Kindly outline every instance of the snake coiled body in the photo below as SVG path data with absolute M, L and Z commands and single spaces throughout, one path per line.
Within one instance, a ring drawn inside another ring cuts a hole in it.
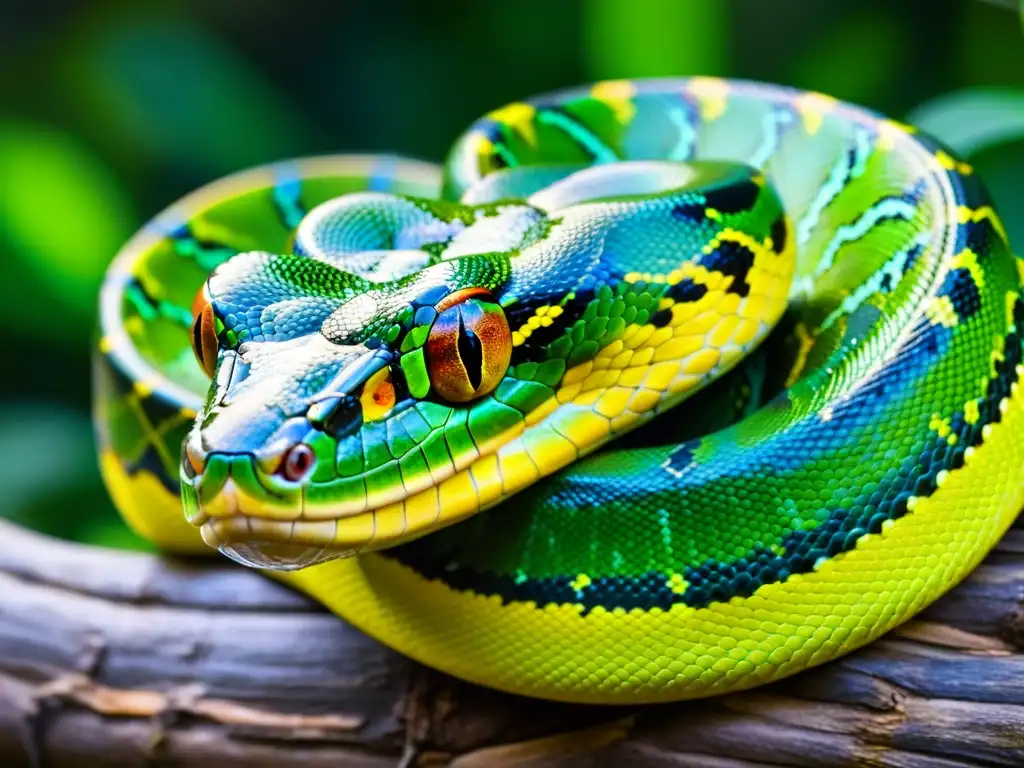
M 965 576 L 1005 531 L 1024 502 L 1024 418 L 1021 273 L 992 204 L 971 167 L 927 135 L 826 96 L 752 83 L 699 79 L 603 83 L 507 106 L 477 121 L 455 144 L 444 168 L 387 157 L 329 157 L 276 164 L 214 183 L 162 213 L 130 242 L 111 266 L 102 296 L 95 410 L 103 473 L 119 511 L 136 531 L 170 551 L 220 551 L 306 591 L 347 620 L 409 656 L 468 680 L 532 696 L 599 703 L 653 702 L 713 695 L 769 682 L 848 652 L 906 620 Z

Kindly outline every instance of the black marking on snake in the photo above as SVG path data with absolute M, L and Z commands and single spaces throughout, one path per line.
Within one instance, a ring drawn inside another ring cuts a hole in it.
M 979 289 L 970 270 L 963 268 L 957 268 L 949 271 L 940 287 L 937 296 L 947 296 L 961 322 L 967 320 L 981 309 L 981 297 Z
M 395 404 L 393 410 L 398 408 L 398 405 L 406 401 L 415 402 L 409 391 L 408 384 L 403 370 L 400 364 L 396 362 L 390 366 L 389 373 L 394 394 Z
M 763 188 L 750 179 L 740 181 L 727 184 L 720 187 L 711 189 L 703 192 L 707 206 L 714 209 L 723 214 L 737 214 L 752 210 Z
M 159 454 L 151 444 L 147 443 L 147 447 L 134 463 L 124 463 L 123 467 L 128 475 L 134 475 L 142 471 L 148 471 L 157 478 L 159 482 L 167 491 L 176 497 L 180 492 L 180 480 L 176 475 L 172 478 L 164 466 Z M 185 462 L 186 467 L 191 465 Z
M 708 291 L 707 286 L 696 283 L 690 278 L 685 278 L 677 283 L 668 287 L 663 295 L 678 303 L 690 303 L 698 301 L 706 295 Z
M 982 217 L 975 221 L 969 221 L 960 228 L 964 238 L 964 247 L 979 255 L 979 263 L 986 252 L 987 244 L 991 242 L 1001 242 L 1001 237 L 989 217 Z
M 958 171 L 946 169 L 945 173 L 953 185 L 956 200 L 959 204 L 974 208 L 976 202 L 983 202 L 992 199 L 979 175 L 973 173 L 963 174 Z M 943 153 L 955 160 L 959 160 L 959 154 L 948 145 L 931 134 L 918 130 L 914 135 L 914 140 L 933 154 Z
M 670 309 L 666 308 L 657 311 L 650 317 L 649 322 L 652 325 L 657 328 L 666 327 L 672 319 L 672 314 Z
M 981 176 L 972 173 L 967 175 L 953 172 L 949 172 L 949 176 L 958 195 L 958 203 L 972 209 L 987 204 L 991 197 Z
M 188 223 L 184 223 L 169 231 L 167 236 L 170 240 L 175 251 L 178 255 L 195 260 L 200 267 L 209 271 L 238 253 L 236 249 L 219 242 L 210 240 L 202 240 L 193 234 Z
M 857 165 L 858 158 L 857 144 L 855 140 L 852 145 L 847 149 L 846 156 L 846 169 L 841 188 L 845 188 L 853 178 L 853 172 Z
M 507 149 L 507 138 L 504 134 L 505 125 L 490 118 L 483 118 L 475 123 L 472 129 L 484 137 L 492 145 L 493 150 L 489 155 L 489 160 L 496 170 L 511 167 L 512 163 L 509 162 L 511 155 Z
M 729 240 L 722 240 L 710 254 L 703 255 L 698 263 L 706 269 L 716 271 L 724 275 L 733 276 L 733 281 L 725 291 L 744 297 L 749 296 L 750 286 L 747 281 L 749 272 L 753 265 L 755 258 L 754 252 L 744 244 Z
M 707 207 L 704 203 L 697 201 L 680 203 L 674 206 L 671 210 L 670 214 L 674 219 L 685 222 L 690 222 L 700 224 L 708 222 Z
M 548 304 L 559 304 L 563 310 L 562 314 L 552 318 L 551 325 L 542 325 L 532 330 L 530 335 L 521 345 L 513 347 L 510 365 L 528 362 L 538 362 L 546 359 L 546 347 L 564 334 L 580 317 L 588 305 L 595 297 L 595 292 L 591 290 L 579 290 L 571 300 L 563 303 L 553 302 L 543 299 L 515 304 L 506 309 L 506 316 L 510 327 L 514 330 L 523 327 L 535 313 L 538 307 Z
M 980 176 L 973 174 L 966 175 L 955 171 L 947 171 L 947 177 L 950 183 L 957 206 L 973 209 L 986 205 L 991 198 Z M 958 233 L 957 251 L 961 250 L 966 244 L 964 238 L 965 232 L 962 231 Z M 952 156 L 953 152 L 947 152 Z
M 988 206 L 991 199 L 983 180 L 980 176 L 974 173 L 965 174 L 948 169 L 946 176 L 952 187 L 957 205 L 973 211 Z M 968 221 L 957 229 L 954 251 L 959 252 L 968 247 L 980 256 L 985 253 L 985 245 L 989 242 L 1000 242 L 1001 238 L 990 220 L 983 218 L 978 221 Z M 946 145 L 929 135 L 919 133 L 915 136 L 924 146 L 935 152 L 941 151 L 955 159 L 958 155 Z
M 908 249 L 902 270 L 905 275 L 913 269 L 921 255 L 925 252 L 925 245 L 922 243 L 916 243 Z
M 945 144 L 933 135 L 923 131 L 918 130 L 914 135 L 914 139 L 933 154 L 941 150 L 952 156 L 956 154 Z
M 144 318 L 149 314 L 168 320 L 187 328 L 192 329 L 192 319 L 188 316 L 188 312 L 166 301 L 160 300 L 153 296 L 139 279 L 133 276 L 130 281 L 126 284 L 124 292 L 126 297 L 135 305 L 137 310 Z
M 132 398 L 136 399 L 144 417 L 154 429 L 160 429 L 160 425 L 171 424 L 176 420 L 181 422 L 160 435 L 166 435 L 166 444 L 170 446 L 181 445 L 191 425 L 191 419 L 183 418 L 178 406 L 167 403 L 157 392 L 145 397 L 140 396 L 135 392 L 132 379 L 115 360 L 108 356 L 100 356 L 97 361 L 98 374 L 109 377 L 112 392 L 119 402 L 126 403 Z M 178 466 L 166 467 L 155 446 L 144 433 L 140 433 L 139 439 L 144 442 L 138 456 L 129 459 L 122 450 L 117 455 L 126 473 L 131 476 L 141 471 L 147 471 L 153 474 L 164 488 L 176 496 L 179 492 Z
M 138 311 L 143 315 L 149 312 L 155 315 L 160 315 L 160 302 L 147 291 L 144 285 L 138 278 L 133 276 L 125 287 L 125 295 L 135 304 Z M 138 302 L 146 307 L 144 311 Z
M 765 584 L 783 582 L 792 574 L 812 572 L 818 562 L 852 550 L 864 535 L 881 531 L 886 520 L 896 520 L 907 514 L 909 499 L 927 497 L 936 491 L 938 473 L 961 468 L 966 449 L 980 445 L 984 426 L 1001 421 L 999 406 L 1017 380 L 1017 368 L 1024 358 L 1024 301 L 1015 301 L 1012 328 L 1006 336 L 1004 359 L 996 361 L 995 372 L 979 402 L 979 419 L 969 425 L 961 411 L 950 419 L 951 432 L 958 438 L 954 445 L 934 434 L 920 454 L 908 456 L 891 482 L 863 491 L 850 508 L 833 509 L 822 523 L 809 530 L 796 530 L 783 537 L 777 548 L 758 547 L 730 562 L 711 559 L 682 571 L 687 586 L 681 594 L 669 587 L 671 574 L 654 570 L 632 576 L 590 576 L 590 584 L 578 590 L 573 587 L 575 575 L 534 578 L 514 578 L 513 574 L 471 569 L 452 562 L 450 553 L 434 545 L 437 534 L 429 539 L 429 546 L 416 542 L 379 553 L 414 570 L 425 579 L 440 581 L 455 590 L 500 597 L 503 602 L 533 602 L 539 609 L 550 604 L 580 605 L 584 615 L 594 609 L 667 609 L 676 603 L 698 608 L 739 597 L 749 597 Z M 881 373 L 860 390 L 857 399 L 835 413 L 828 429 L 841 431 L 843 420 L 858 420 L 873 402 L 881 403 L 900 386 L 907 373 L 904 367 L 894 366 Z M 951 336 L 950 330 L 923 319 L 911 337 L 919 340 L 903 350 L 916 359 L 913 366 L 924 371 Z M 940 335 L 929 344 L 919 343 L 923 335 Z M 473 523 L 473 519 L 449 529 L 450 534 Z
M 788 225 L 786 219 L 785 214 L 780 214 L 772 223 L 770 229 L 770 234 L 773 249 L 776 253 L 780 254 L 784 252 L 788 241 Z
M 681 444 L 673 451 L 662 465 L 671 474 L 678 475 L 694 461 L 694 450 L 702 443 L 702 438 L 696 438 L 686 441 Z

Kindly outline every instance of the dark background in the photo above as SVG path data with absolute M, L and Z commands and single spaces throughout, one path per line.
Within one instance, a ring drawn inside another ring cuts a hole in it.
M 478 115 L 514 99 L 595 79 L 698 74 L 751 78 L 818 90 L 904 119 L 913 118 L 969 154 L 992 189 L 1016 244 L 1024 237 L 1024 40 L 1018 0 L 509 0 L 494 1 L 186 0 L 181 2 L 6 0 L 0 6 L 0 306 L 4 356 L 0 392 L 0 513 L 66 537 L 115 545 L 138 545 L 116 519 L 98 477 L 89 418 L 89 360 L 98 287 L 107 263 L 136 227 L 182 194 L 225 173 L 287 156 L 344 151 L 388 151 L 440 161 L 455 135 Z

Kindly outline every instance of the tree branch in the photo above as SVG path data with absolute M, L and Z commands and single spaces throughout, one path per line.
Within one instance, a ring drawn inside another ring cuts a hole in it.
M 1024 754 L 1024 527 L 1014 528 L 974 575 L 914 621 L 855 654 L 763 689 L 703 701 L 634 709 L 574 706 L 528 700 L 466 684 L 408 661 L 327 613 L 311 601 L 254 572 L 222 563 L 192 562 L 96 549 L 54 540 L 0 521 L 0 762 L 4 765 L 137 765 L 148 760 L 162 765 L 219 766 L 278 764 L 369 766 L 417 765 L 488 766 L 656 765 L 719 768 L 778 765 L 931 767 L 1021 765 Z

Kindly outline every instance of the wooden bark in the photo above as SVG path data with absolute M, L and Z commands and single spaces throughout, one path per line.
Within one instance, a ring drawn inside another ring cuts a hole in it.
M 85 547 L 54 540 L 0 521 L 0 766 L 244 765 L 377 766 L 693 766 L 713 768 L 748 766 L 890 766 L 904 768 L 1024 765 L 1024 526 L 1013 529 L 975 574 L 913 622 L 849 657 L 756 691 L 697 702 L 629 710 L 561 705 L 524 699 L 464 684 L 404 659 L 279 584 L 229 564 L 185 561 Z

